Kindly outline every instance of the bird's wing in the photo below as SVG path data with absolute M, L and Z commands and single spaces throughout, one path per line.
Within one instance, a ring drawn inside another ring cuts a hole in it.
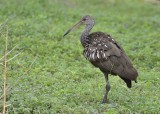
M 84 55 L 88 60 L 93 61 L 104 60 L 108 59 L 109 56 L 117 56 L 117 57 L 121 56 L 121 52 L 123 52 L 123 48 L 122 50 L 121 48 L 111 36 L 101 32 L 95 32 L 93 33 L 88 36 L 89 38 L 89 44 L 86 46 L 84 51 Z
M 118 44 L 111 36 L 101 32 L 96 32 L 94 33 L 93 33 L 88 36 L 89 40 L 89 45 L 85 47 L 84 51 L 84 55 L 94 66 L 99 67 L 101 71 L 106 72 L 117 75 L 126 79 L 135 80 L 138 74 L 136 70 L 133 68 L 132 64 L 122 48 Z

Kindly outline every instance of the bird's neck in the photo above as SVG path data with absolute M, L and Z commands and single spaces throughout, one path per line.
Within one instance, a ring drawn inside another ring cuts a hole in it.
M 82 46 L 85 47 L 88 43 L 88 36 L 90 32 L 94 25 L 94 23 L 92 24 L 86 25 L 84 30 L 81 35 L 81 40 L 80 38 Z

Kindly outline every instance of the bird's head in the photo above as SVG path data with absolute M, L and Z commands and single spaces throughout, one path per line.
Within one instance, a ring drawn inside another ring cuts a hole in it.
M 92 17 L 88 15 L 87 15 L 83 17 L 82 16 L 81 20 L 68 30 L 64 35 L 65 36 L 69 33 L 75 28 L 79 27 L 81 25 L 86 25 L 86 26 L 90 25 L 94 25 L 94 21 Z
M 92 17 L 88 15 L 85 16 L 81 18 L 83 19 L 80 20 L 82 24 L 87 25 L 94 24 L 94 21 Z

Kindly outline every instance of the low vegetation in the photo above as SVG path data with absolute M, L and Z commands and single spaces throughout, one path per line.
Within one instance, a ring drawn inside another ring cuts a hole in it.
M 18 114 L 22 113 L 27 114 L 44 114 L 67 113 L 82 114 L 91 113 L 95 114 L 100 113 L 116 114 L 123 113 L 139 113 L 143 114 L 160 113 L 160 31 L 160 6 L 157 4 L 153 4 L 140 0 L 94 0 L 90 1 L 82 0 L 35 0 L 31 1 L 25 0 L 0 0 L 0 58 L 4 56 L 5 43 L 4 34 L 7 32 L 5 26 L 7 25 L 9 29 L 8 40 L 8 50 L 15 49 L 8 55 L 8 59 L 13 57 L 18 54 L 18 56 L 8 62 L 7 69 L 7 105 L 6 109 L 8 114 Z M 92 66 L 82 55 L 83 49 L 79 41 L 79 37 L 83 27 L 82 27 L 63 38 L 63 34 L 76 22 L 83 16 L 87 14 L 91 15 L 95 19 L 96 23 L 92 31 L 101 31 L 106 32 L 116 39 L 122 46 L 139 72 L 138 83 L 133 83 L 133 88 L 128 89 L 123 81 L 119 77 L 109 76 L 111 86 L 111 90 L 108 97 L 109 99 L 109 104 L 100 104 L 105 90 L 105 82 L 103 74 L 97 69 Z M 3 58 L 0 62 L 0 87 L 0 112 L 2 112 L 3 102 L 3 71 Z

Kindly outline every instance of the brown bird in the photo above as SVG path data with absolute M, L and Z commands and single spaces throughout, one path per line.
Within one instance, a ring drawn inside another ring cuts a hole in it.
M 132 86 L 132 82 L 130 81 L 136 81 L 138 74 L 137 70 L 134 68 L 132 64 L 122 47 L 109 35 L 105 33 L 101 32 L 95 32 L 90 34 L 90 32 L 94 25 L 94 20 L 91 16 L 87 15 L 88 16 L 85 16 L 77 23 L 63 35 L 65 36 L 72 30 L 80 25 L 84 24 L 85 26 L 85 28 L 82 33 L 80 39 L 81 43 L 84 48 L 84 52 L 83 53 L 86 59 L 90 61 L 94 66 L 100 69 L 103 73 L 105 77 L 106 83 L 106 91 L 103 98 L 102 103 L 106 103 L 107 101 L 107 96 L 110 89 L 110 86 L 108 78 L 108 74 L 117 75 L 122 79 L 123 79 L 125 83 L 126 83 L 128 88 L 131 88 Z

